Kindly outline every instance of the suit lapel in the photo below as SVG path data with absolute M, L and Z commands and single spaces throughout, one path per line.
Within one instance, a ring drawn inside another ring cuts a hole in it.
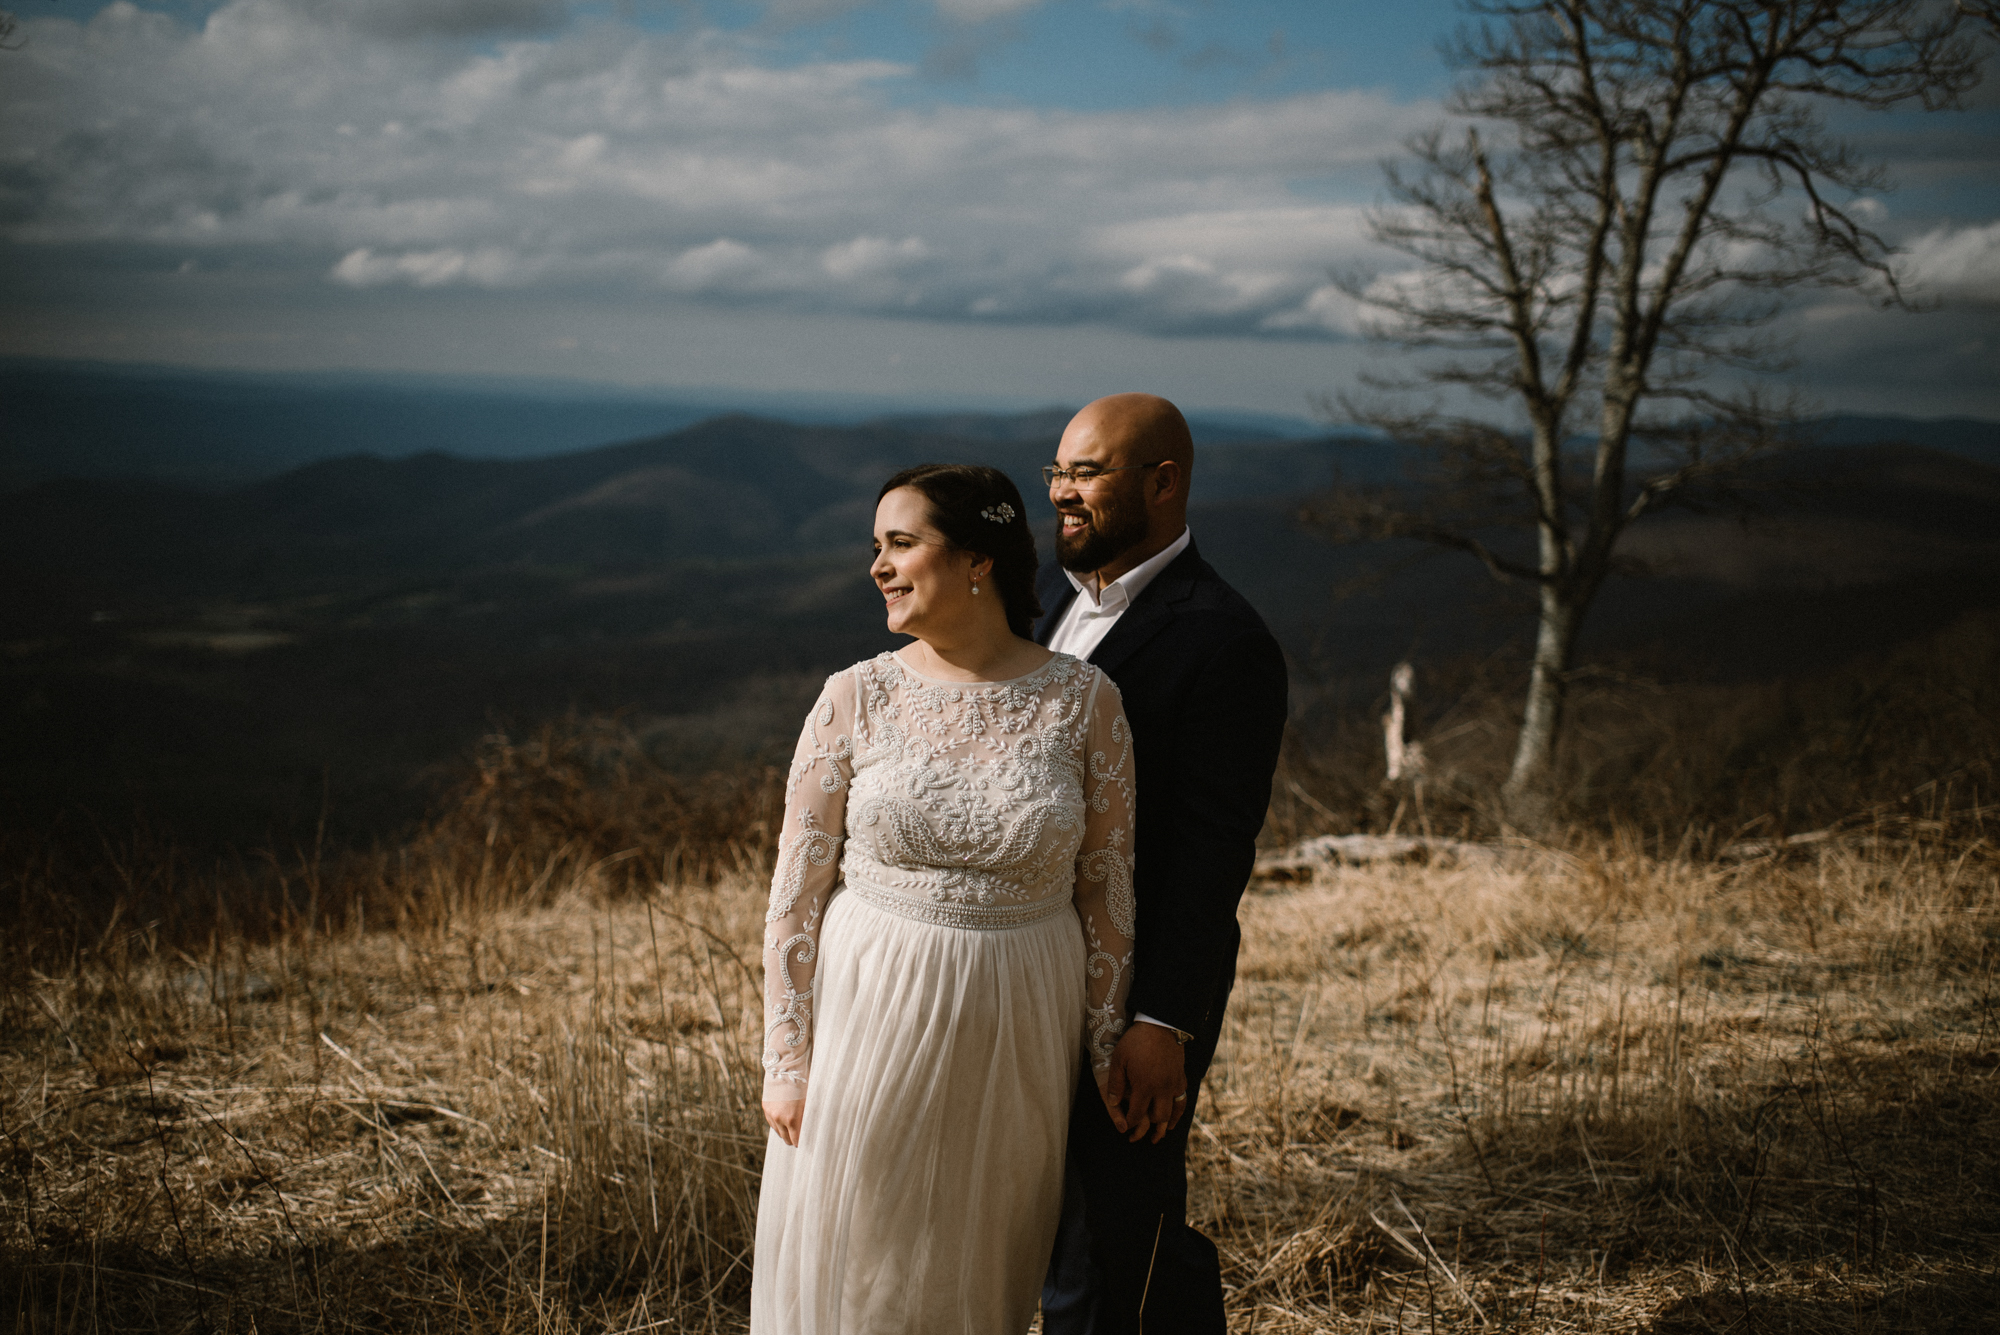
M 1116 669 L 1149 641 L 1172 620 L 1177 605 L 1193 595 L 1199 575 L 1206 568 L 1191 541 L 1188 547 L 1145 588 L 1089 657 L 1089 661 L 1115 676 Z
M 1076 589 L 1055 565 L 1045 566 L 1038 581 L 1037 595 L 1045 610 L 1034 627 L 1034 641 L 1045 646 L 1069 604 L 1077 595 Z

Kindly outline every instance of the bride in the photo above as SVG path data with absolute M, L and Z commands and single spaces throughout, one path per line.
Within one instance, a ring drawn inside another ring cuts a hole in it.
M 1124 1017 L 1133 947 L 1131 746 L 1117 688 L 1097 668 L 1031 643 L 1036 552 L 1018 489 L 997 469 L 927 464 L 893 476 L 878 497 L 871 574 L 885 598 L 888 628 L 916 641 L 833 675 L 807 718 L 791 770 L 766 929 L 765 1115 L 771 1127 L 759 1204 L 751 1317 L 755 1335 L 939 1335 L 945 1331 L 1021 1335 L 1032 1322 L 1060 1211 L 1066 1129 L 1081 1061 L 1091 1062 L 1102 1094 Z

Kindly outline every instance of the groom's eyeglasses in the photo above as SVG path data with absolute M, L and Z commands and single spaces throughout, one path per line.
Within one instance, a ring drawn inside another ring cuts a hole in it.
M 1068 469 L 1058 465 L 1046 465 L 1040 470 L 1046 486 L 1053 486 L 1059 478 L 1069 481 L 1081 489 L 1087 489 L 1100 479 L 1112 473 L 1154 467 L 1165 461 L 1154 461 L 1149 463 L 1103 468 L 1082 463 Z

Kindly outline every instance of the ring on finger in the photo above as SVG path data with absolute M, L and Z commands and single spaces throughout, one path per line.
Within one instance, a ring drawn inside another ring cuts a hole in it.
M 1187 1097 L 1186 1093 L 1182 1092 L 1174 1096 L 1173 1101 L 1175 1103 L 1181 1103 L 1186 1101 Z

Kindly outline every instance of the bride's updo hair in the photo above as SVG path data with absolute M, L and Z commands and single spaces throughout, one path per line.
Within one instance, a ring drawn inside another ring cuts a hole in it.
M 921 464 L 895 474 L 880 489 L 878 501 L 892 491 L 906 486 L 926 497 L 930 522 L 953 548 L 992 559 L 991 590 L 1001 598 L 1010 631 L 1024 639 L 1032 638 L 1032 626 L 1042 612 L 1034 587 L 1039 563 L 1022 496 L 1014 482 L 996 468 L 967 464 Z

